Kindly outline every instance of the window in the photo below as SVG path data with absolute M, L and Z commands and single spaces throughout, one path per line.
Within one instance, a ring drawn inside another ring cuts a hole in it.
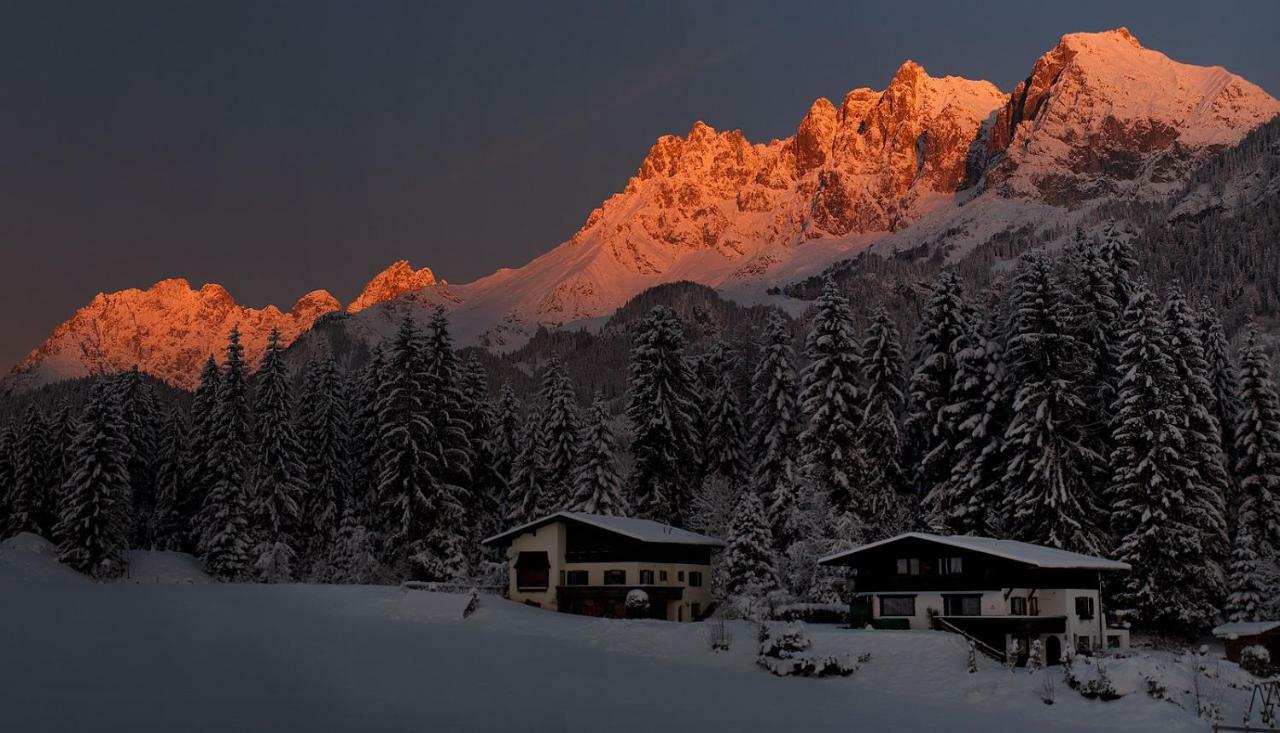
M 1011 597 L 1009 600 L 1010 614 L 1017 616 L 1027 615 L 1027 599 L 1024 597 Z
M 703 574 L 698 571 L 689 571 L 689 587 L 702 587 L 703 583 Z
M 626 585 L 626 570 L 604 570 L 603 581 L 605 585 Z
M 1088 653 L 1091 648 L 1091 637 L 1084 635 L 1078 635 L 1076 638 L 1076 642 L 1075 647 L 1077 652 Z
M 654 570 L 639 570 L 639 585 L 654 585 Z
M 1107 648 L 1112 649 L 1116 649 L 1120 648 L 1121 644 L 1121 637 L 1117 635 L 1107 635 Z
M 547 590 L 549 581 L 549 560 L 546 552 L 520 552 L 515 563 L 517 590 Z
M 1077 616 L 1082 619 L 1091 619 L 1094 615 L 1094 599 L 1090 597 L 1077 597 L 1075 600 L 1075 611 Z
M 907 616 L 915 616 L 915 596 L 880 596 L 880 617 Z
M 566 572 L 566 585 L 589 585 L 588 571 L 584 570 L 571 570 Z
M 902 575 L 919 575 L 921 572 L 919 559 L 915 558 L 899 558 L 897 561 L 897 574 Z
M 938 559 L 938 574 L 945 575 L 959 574 L 963 572 L 962 565 L 962 558 L 958 557 L 946 557 Z
M 680 582 L 684 582 L 685 580 L 685 572 L 683 571 L 678 571 L 677 574 L 677 581 Z
M 668 581 L 668 571 L 662 569 L 659 573 L 659 581 L 664 583 Z
M 1032 595 L 1028 600 L 1029 615 L 1038 616 L 1040 612 L 1038 602 L 1038 597 Z
M 981 616 L 981 595 L 944 595 L 944 615 L 955 616 Z

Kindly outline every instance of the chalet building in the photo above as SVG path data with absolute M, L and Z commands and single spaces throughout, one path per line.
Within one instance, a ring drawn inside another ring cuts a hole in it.
M 508 548 L 509 573 L 507 593 L 510 599 L 552 610 L 593 616 L 624 617 L 626 595 L 633 589 L 643 590 L 649 598 L 648 617 L 673 621 L 699 620 L 710 609 L 711 551 L 725 544 L 720 540 L 648 520 L 562 511 L 520 526 L 484 540 L 485 545 Z
M 939 629 L 964 633 L 1001 656 L 1016 641 L 1024 658 L 1033 640 L 1041 641 L 1047 663 L 1058 663 L 1067 641 L 1080 651 L 1128 647 L 1128 630 L 1108 627 L 1102 608 L 1101 573 L 1129 570 L 1127 563 L 1021 542 L 971 536 L 945 536 L 913 532 L 869 544 L 819 560 L 820 565 L 849 567 L 849 581 L 854 597 L 853 614 L 880 628 Z

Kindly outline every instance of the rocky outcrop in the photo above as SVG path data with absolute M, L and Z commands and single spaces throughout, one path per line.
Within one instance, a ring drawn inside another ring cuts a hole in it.
M 399 260 L 374 277 L 365 287 L 358 297 L 348 305 L 346 310 L 352 314 L 377 303 L 396 298 L 408 292 L 435 285 L 439 282 L 430 269 L 425 267 L 414 271 L 408 260 Z

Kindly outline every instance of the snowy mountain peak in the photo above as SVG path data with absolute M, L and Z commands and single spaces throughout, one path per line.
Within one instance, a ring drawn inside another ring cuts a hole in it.
M 1107 195 L 1161 196 L 1172 192 L 1203 153 L 1236 143 L 1245 133 L 1280 113 L 1280 104 L 1259 87 L 1219 67 L 1203 67 L 1177 62 L 1158 52 L 1143 47 L 1126 28 L 1108 31 L 1064 35 L 1057 46 L 1036 61 L 1029 76 L 1017 87 L 995 121 L 985 147 L 991 169 L 987 171 L 985 184 L 1006 196 L 1036 199 L 1055 205 L 1070 205 Z
M 427 266 L 415 271 L 409 261 L 403 259 L 394 263 L 370 280 L 361 293 L 347 308 L 348 312 L 355 313 L 377 303 L 398 297 L 408 292 L 437 284 L 437 279 Z

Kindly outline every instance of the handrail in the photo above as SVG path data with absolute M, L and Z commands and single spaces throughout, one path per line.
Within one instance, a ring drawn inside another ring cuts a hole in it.
M 941 617 L 934 617 L 933 621 L 940 626 L 945 627 L 945 630 L 958 634 L 974 644 L 975 648 L 1002 664 L 1007 663 L 1007 653 L 999 651 L 977 638 L 968 633 Z

